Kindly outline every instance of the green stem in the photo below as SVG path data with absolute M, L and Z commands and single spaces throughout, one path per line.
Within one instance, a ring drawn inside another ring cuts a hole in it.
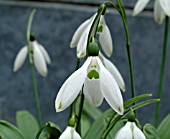
M 79 134 L 80 136 L 81 134 L 81 122 L 80 124 L 81 120 L 81 117 L 83 109 L 84 99 L 84 95 L 83 90 L 84 86 L 83 84 L 81 98 L 80 103 L 80 107 L 78 115 L 78 120 L 76 126 L 76 130 Z
M 120 11 L 120 15 L 121 15 L 124 27 L 126 36 L 126 46 L 128 58 L 129 68 L 130 74 L 131 88 L 132 94 L 132 98 L 135 97 L 135 90 L 134 83 L 133 70 L 131 54 L 130 49 L 130 37 L 128 29 L 126 14 L 122 3 L 121 0 L 117 0 L 118 6 L 119 4 Z
M 158 91 L 158 95 L 157 98 L 160 99 L 163 91 L 163 86 L 164 74 L 165 70 L 166 56 L 167 44 L 168 38 L 169 22 L 169 18 L 167 15 L 165 21 L 164 36 L 163 46 L 162 59 L 161 67 L 160 76 Z M 158 126 L 159 118 L 160 106 L 160 102 L 157 102 L 156 107 L 155 119 L 154 124 L 156 128 Z
M 41 116 L 40 107 L 38 93 L 37 85 L 35 75 L 35 74 L 34 70 L 35 72 L 33 64 L 30 63 L 30 67 L 32 76 L 32 82 L 34 91 L 34 95 L 36 104 L 36 108 L 37 114 L 38 119 L 39 127 L 41 127 Z
M 33 86 L 34 94 L 36 105 L 37 116 L 38 118 L 39 127 L 41 127 L 41 119 L 40 108 L 38 95 L 37 86 L 35 75 L 33 63 L 32 58 L 32 50 L 30 42 L 30 34 L 31 26 L 34 15 L 36 11 L 35 9 L 33 10 L 32 11 L 28 19 L 26 33 L 26 40 L 29 52 L 29 63 L 32 76 L 32 82 Z

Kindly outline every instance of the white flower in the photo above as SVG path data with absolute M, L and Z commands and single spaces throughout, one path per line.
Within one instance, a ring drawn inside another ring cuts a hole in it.
M 89 19 L 82 23 L 76 31 L 73 36 L 72 39 L 70 46 L 72 48 L 77 47 L 77 56 L 78 58 L 82 58 L 82 57 L 86 56 L 86 52 L 88 36 L 90 29 L 95 18 L 96 14 L 94 15 Z M 108 57 L 110 57 L 112 53 L 112 40 L 110 32 L 108 26 L 107 27 L 103 14 L 100 19 L 99 27 L 100 26 L 102 26 L 102 32 L 99 33 L 99 41 L 103 49 L 103 50 Z
M 116 81 L 110 73 L 104 66 L 98 56 L 92 57 L 93 56 L 89 57 L 88 57 L 83 66 L 73 73 L 65 82 L 60 89 L 57 96 L 55 103 L 55 107 L 57 112 L 59 112 L 67 108 L 76 98 L 80 92 L 82 88 L 82 87 L 84 83 L 83 92 L 85 96 L 85 97 L 91 104 L 95 106 L 99 106 L 102 102 L 104 97 L 109 104 L 118 114 L 122 115 L 124 111 L 123 103 L 123 99 L 120 90 Z
M 47 75 L 47 68 L 46 64 L 50 64 L 51 62 L 50 58 L 47 52 L 42 45 L 41 45 L 35 40 L 30 42 L 33 52 L 33 61 L 38 72 L 44 77 Z M 28 54 L 28 46 L 24 46 L 18 53 L 14 62 L 13 71 L 15 72 L 19 70 L 21 68 L 25 61 Z
M 59 138 L 60 139 L 81 139 L 80 135 L 76 132 L 74 127 L 72 127 L 68 126 Z
M 154 17 L 155 21 L 159 24 L 163 24 L 162 23 L 166 15 L 169 16 L 170 16 L 170 0 L 155 0 L 154 9 Z M 133 16 L 134 16 L 140 13 L 145 8 L 147 4 L 150 0 L 138 0 L 138 1 L 135 6 L 133 12 Z
M 138 128 L 134 122 L 127 122 L 125 126 L 120 129 L 117 133 L 115 139 L 146 139 L 146 138 L 143 132 Z

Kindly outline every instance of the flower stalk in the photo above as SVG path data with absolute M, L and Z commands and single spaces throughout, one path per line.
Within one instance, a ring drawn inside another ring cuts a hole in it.
M 168 39 L 169 23 L 169 18 L 167 15 L 165 20 L 164 35 L 163 48 L 162 57 L 161 68 L 160 73 L 159 84 L 157 98 L 160 99 L 162 95 L 163 89 L 164 75 L 166 62 L 167 44 Z M 156 106 L 155 120 L 154 123 L 155 127 L 159 126 L 158 125 L 159 120 L 160 106 L 160 102 L 158 102 L 157 101 Z
M 30 46 L 30 37 L 31 33 L 30 33 L 32 21 L 33 19 L 33 17 L 36 11 L 37 10 L 33 9 L 30 15 L 27 23 L 26 38 L 28 48 L 29 52 L 28 51 L 29 59 L 29 63 L 32 76 L 32 81 L 34 93 L 35 100 L 36 104 L 36 108 L 38 121 L 39 127 L 41 127 L 41 118 L 40 107 L 38 93 L 37 85 L 35 76 L 35 72 L 33 64 L 32 55 L 32 50 Z

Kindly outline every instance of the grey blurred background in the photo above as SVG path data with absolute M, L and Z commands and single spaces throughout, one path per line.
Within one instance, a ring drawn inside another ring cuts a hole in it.
M 74 71 L 76 63 L 75 49 L 70 48 L 70 42 L 75 29 L 84 21 L 95 13 L 99 5 L 102 1 L 96 0 L 74 0 L 32 1 L 18 1 L 20 0 L 13 1 L 1 0 L 0 3 L 0 79 L 0 119 L 5 119 L 15 124 L 15 115 L 16 111 L 25 109 L 36 115 L 35 104 L 32 87 L 31 74 L 27 62 L 17 73 L 13 73 L 12 69 L 14 60 L 17 53 L 26 43 L 25 38 L 26 24 L 28 16 L 33 8 L 37 9 L 33 22 L 32 29 L 36 36 L 38 41 L 44 46 L 51 56 L 52 64 L 48 66 L 49 73 L 47 78 L 43 78 L 36 72 L 40 101 L 43 122 L 52 121 L 65 128 L 67 124 L 67 120 L 69 113 L 68 109 L 60 113 L 56 113 L 54 107 L 55 98 L 60 87 L 70 74 Z M 133 7 L 136 0 L 124 0 L 124 2 L 126 9 L 131 40 L 131 49 L 133 61 L 134 77 L 136 94 L 139 95 L 145 93 L 152 93 L 154 98 L 156 98 L 157 88 L 158 88 L 159 74 L 162 50 L 163 32 L 163 26 L 158 25 L 154 22 L 152 9 L 153 1 L 150 2 L 147 8 L 143 13 L 136 17 L 131 16 Z M 106 17 L 106 21 L 111 31 L 113 42 L 113 52 L 111 60 L 117 67 L 121 73 L 125 81 L 127 90 L 124 94 L 124 100 L 130 99 L 131 95 L 129 72 L 125 42 L 125 36 L 123 27 L 120 16 L 115 10 L 110 8 L 109 13 Z M 169 55 L 170 47 L 168 42 L 168 50 L 166 67 L 164 85 L 164 93 L 161 102 L 161 114 L 160 121 L 170 112 L 170 95 L 169 91 L 170 75 L 169 69 L 170 65 L 170 53 Z M 154 119 L 154 111 L 155 105 L 152 104 L 137 111 L 139 120 L 143 124 L 147 122 L 153 123 Z M 104 111 L 109 107 L 105 101 L 100 108 Z

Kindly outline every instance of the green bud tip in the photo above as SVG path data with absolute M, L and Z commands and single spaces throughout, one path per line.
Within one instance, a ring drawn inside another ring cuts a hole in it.
M 87 49 L 89 57 L 90 56 L 98 56 L 99 54 L 99 50 L 98 43 L 97 42 L 93 40 L 89 45 Z
M 131 111 L 131 112 L 128 117 L 128 121 L 133 122 L 135 122 L 136 116 L 136 115 L 133 110 L 132 108 Z
M 36 40 L 35 36 L 33 32 L 31 32 L 30 35 L 30 41 L 35 41 Z
M 71 115 L 73 116 L 69 119 L 68 126 L 73 127 L 75 127 L 76 121 L 76 116 L 75 115 Z

